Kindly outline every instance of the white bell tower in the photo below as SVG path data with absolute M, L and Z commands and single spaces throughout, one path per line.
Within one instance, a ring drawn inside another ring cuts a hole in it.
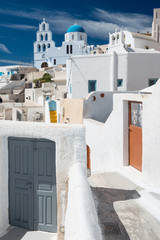
M 158 9 L 154 9 L 153 14 L 152 30 L 152 35 L 156 40 L 159 44 L 160 42 L 160 8 Z
M 49 24 L 45 21 L 45 17 L 42 22 L 42 23 L 39 24 L 39 31 L 37 31 L 36 38 L 37 36 L 36 42 L 34 44 L 34 66 L 38 68 L 44 67 L 48 67 L 48 64 L 46 60 L 46 53 L 47 49 L 52 48 L 50 47 L 55 47 L 55 43 L 52 39 L 52 33 L 49 28 Z

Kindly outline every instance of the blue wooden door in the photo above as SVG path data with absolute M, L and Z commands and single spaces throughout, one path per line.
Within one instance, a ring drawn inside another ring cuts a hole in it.
M 10 220 L 10 224 L 20 227 L 33 230 L 33 174 L 33 145 L 32 141 L 18 138 L 15 139 L 10 137 L 9 142 L 9 206 Z
M 42 140 L 43 141 L 35 141 L 35 145 L 34 168 L 34 196 L 35 200 L 34 205 L 35 227 L 35 229 L 45 231 L 56 232 L 57 230 L 57 210 L 56 187 L 56 176 L 55 171 L 56 173 L 55 164 L 55 143 L 50 141 L 46 141 Z
M 18 138 L 9 138 L 9 208 L 10 224 L 16 226 L 21 227 L 32 230 L 40 230 L 53 232 L 57 231 L 57 211 L 56 188 L 56 180 L 55 157 L 55 143 L 51 141 L 43 139 L 38 140 L 34 139 Z

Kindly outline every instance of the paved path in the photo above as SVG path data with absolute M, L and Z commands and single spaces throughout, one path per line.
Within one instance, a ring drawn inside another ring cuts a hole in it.
M 11 227 L 10 231 L 4 236 L 1 238 L 0 239 L 1 240 L 56 240 L 56 235 L 57 235 L 56 233 L 52 233 L 36 231 L 28 231 L 24 229 L 16 227 Z
M 94 199 L 103 236 L 103 240 L 160 240 L 160 223 L 148 212 L 144 208 L 138 204 L 137 199 L 141 198 L 140 193 L 143 189 L 134 184 L 118 173 L 105 173 L 103 174 L 95 174 L 88 178 L 92 191 Z

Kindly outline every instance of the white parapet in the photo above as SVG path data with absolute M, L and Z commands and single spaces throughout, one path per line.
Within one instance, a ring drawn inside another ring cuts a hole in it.
M 68 204 L 66 213 L 65 226 L 65 240 L 102 240 L 102 236 L 99 224 L 98 223 L 98 219 L 90 187 L 87 178 L 86 167 L 83 163 L 79 162 L 76 162 L 71 168 L 69 175 L 69 185 L 68 200 Z
M 45 123 L 50 123 L 50 116 L 49 105 L 49 101 L 45 101 Z

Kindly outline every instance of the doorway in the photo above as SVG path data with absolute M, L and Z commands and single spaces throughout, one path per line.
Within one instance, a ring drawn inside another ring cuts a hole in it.
M 133 102 L 129 102 L 129 161 L 130 165 L 137 169 L 137 170 L 142 171 L 142 115 L 143 107 L 142 102 L 135 102 L 131 101 Z
M 55 143 L 49 140 L 43 139 L 17 138 L 13 137 L 9 137 L 8 141 L 9 145 L 9 220 L 10 224 L 15 226 L 24 228 L 32 230 L 36 230 L 52 232 L 57 232 L 57 205 L 56 182 L 55 152 Z
M 48 67 L 48 63 L 47 62 L 43 62 L 41 65 L 41 68 L 44 68 Z

